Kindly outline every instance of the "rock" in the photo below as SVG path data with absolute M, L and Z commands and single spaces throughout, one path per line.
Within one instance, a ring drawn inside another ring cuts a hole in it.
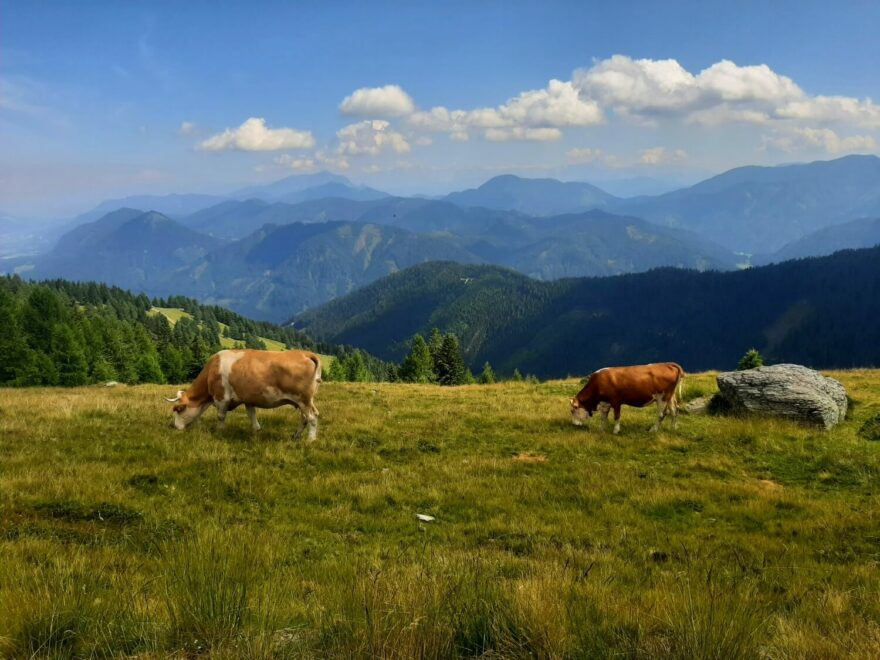
M 843 421 L 847 408 L 846 390 L 841 383 L 804 366 L 789 364 L 781 364 L 740 371 L 721 373 L 716 377 L 720 395 L 733 412 L 747 412 L 762 415 L 776 416 L 821 425 L 828 429 Z
M 109 382 L 105 383 L 105 387 L 114 387 L 118 385 L 118 382 L 116 381 L 107 381 Z
M 682 410 L 688 414 L 705 414 L 707 411 L 711 397 L 707 396 L 702 396 L 694 399 L 685 404 Z

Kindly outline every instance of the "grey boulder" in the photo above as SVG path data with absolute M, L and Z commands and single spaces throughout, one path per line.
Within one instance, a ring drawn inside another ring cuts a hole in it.
M 732 411 L 746 412 L 762 415 L 776 416 L 824 426 L 827 430 L 843 421 L 847 410 L 846 390 L 839 381 L 825 376 L 814 370 L 796 364 L 779 364 L 741 371 L 719 373 L 717 377 L 719 393 Z

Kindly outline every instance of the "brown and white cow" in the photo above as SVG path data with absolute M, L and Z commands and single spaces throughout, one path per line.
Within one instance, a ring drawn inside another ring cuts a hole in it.
M 582 390 L 570 400 L 573 425 L 581 426 L 597 409 L 602 416 L 601 428 L 603 432 L 609 411 L 613 409 L 615 422 L 614 433 L 620 433 L 620 409 L 622 405 L 642 407 L 656 401 L 658 408 L 658 418 L 651 430 L 658 430 L 666 414 L 672 414 L 674 429 L 677 425 L 678 398 L 685 371 L 677 363 L 658 363 L 645 365 L 603 368 L 591 374 Z
M 221 429 L 225 422 L 226 413 L 241 405 L 245 406 L 254 431 L 261 430 L 256 418 L 256 408 L 274 408 L 285 405 L 292 405 L 298 409 L 302 417 L 301 423 L 294 437 L 299 438 L 307 424 L 309 441 L 316 440 L 318 412 L 313 401 L 320 382 L 322 370 L 320 357 L 312 352 L 296 350 L 277 352 L 245 349 L 221 350 L 210 358 L 196 379 L 186 391 L 178 391 L 176 397 L 165 400 L 173 403 L 173 426 L 181 431 L 198 419 L 210 405 L 217 406 Z

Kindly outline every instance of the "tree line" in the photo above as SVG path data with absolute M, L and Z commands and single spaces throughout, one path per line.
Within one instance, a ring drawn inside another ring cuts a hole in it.
M 331 377 L 343 380 L 389 380 L 395 376 L 396 366 L 356 349 L 317 342 L 295 329 L 247 319 L 221 307 L 200 305 L 196 300 L 180 297 L 156 299 L 97 283 L 76 283 L 60 280 L 32 283 L 15 276 L 0 277 L 0 386 L 74 386 L 113 381 L 128 383 L 183 383 L 194 379 L 211 355 L 221 349 L 221 335 L 231 338 L 237 346 L 265 348 L 260 336 L 282 342 L 289 348 L 300 348 L 334 356 L 337 367 Z M 181 308 L 188 314 L 172 325 L 164 315 L 151 311 L 155 307 Z

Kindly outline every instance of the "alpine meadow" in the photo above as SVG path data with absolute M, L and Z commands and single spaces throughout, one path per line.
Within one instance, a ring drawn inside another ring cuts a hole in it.
M 209 3 L 8 1 L 0 6 L 0 659 L 451 659 L 815 660 L 880 658 L 880 153 L 879 4 L 848 2 L 465 2 Z

